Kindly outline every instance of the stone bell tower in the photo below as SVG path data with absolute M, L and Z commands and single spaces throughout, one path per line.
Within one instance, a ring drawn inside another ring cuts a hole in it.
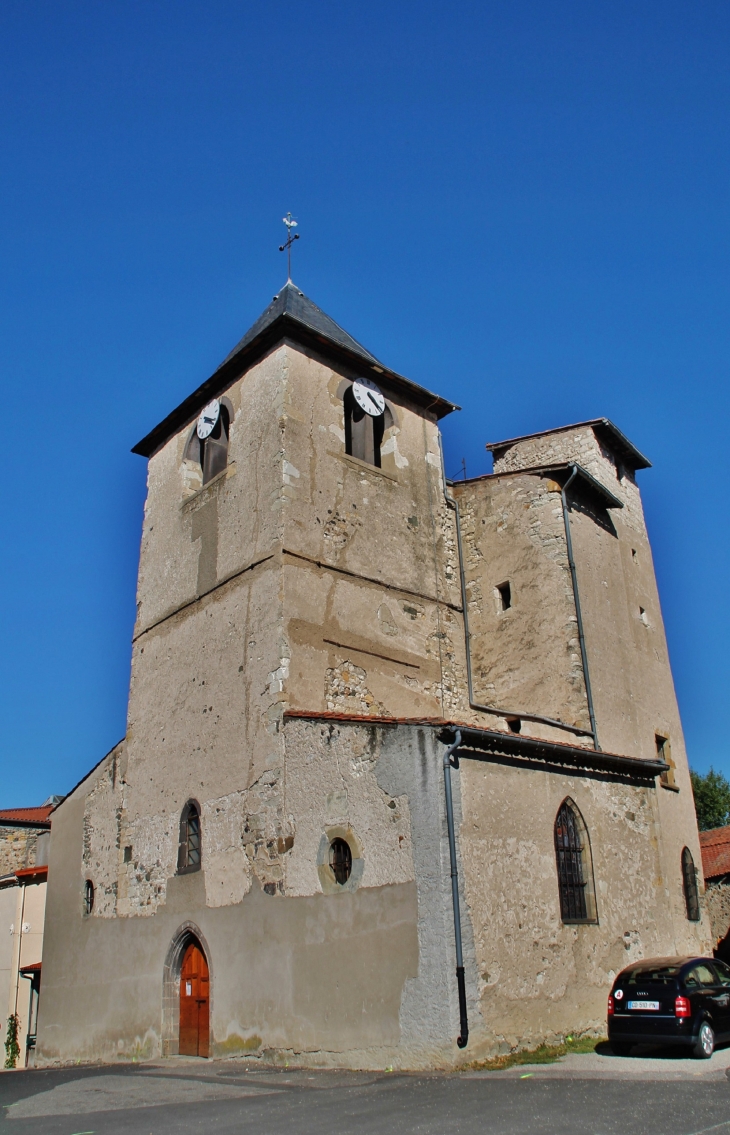
M 456 407 L 386 367 L 289 282 L 218 369 L 134 448 L 149 463 L 126 737 L 68 796 L 53 817 L 38 1045 L 39 1061 L 151 1058 L 169 1054 L 251 1056 L 363 1067 L 429 1067 L 604 1026 L 606 984 L 634 957 L 707 950 L 698 840 L 679 720 L 635 473 L 649 462 L 604 418 L 495 445 L 495 474 L 451 487 L 444 480 L 437 421 Z M 453 812 L 445 804 L 444 776 L 453 787 Z

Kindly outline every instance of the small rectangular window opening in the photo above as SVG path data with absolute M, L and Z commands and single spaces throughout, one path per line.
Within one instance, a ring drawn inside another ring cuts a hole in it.
M 637 562 L 638 559 L 637 554 L 637 550 L 633 548 L 631 550 L 632 558 L 633 562 Z
M 519 734 L 521 731 L 521 719 L 517 718 L 507 718 L 507 723 L 509 728 L 512 733 Z
M 124 846 L 124 863 L 129 863 L 132 859 L 132 846 Z
M 671 756 L 671 749 L 669 737 L 655 733 L 655 740 L 656 752 L 658 759 L 665 761 L 670 767 L 660 774 L 660 782 L 663 787 L 678 790 L 675 779 L 675 764 Z
M 639 606 L 639 612 L 640 618 L 644 625 L 648 627 L 649 623 L 646 611 L 643 607 Z
M 500 608 L 501 611 L 505 611 L 512 607 L 511 587 L 509 582 L 504 582 L 496 586 Z

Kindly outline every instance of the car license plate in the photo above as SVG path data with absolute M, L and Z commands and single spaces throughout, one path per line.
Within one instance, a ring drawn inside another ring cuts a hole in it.
M 660 1003 L 657 1001 L 650 1001 L 629 1001 L 626 1007 L 630 1010 L 643 1010 L 658 1011 L 660 1008 Z

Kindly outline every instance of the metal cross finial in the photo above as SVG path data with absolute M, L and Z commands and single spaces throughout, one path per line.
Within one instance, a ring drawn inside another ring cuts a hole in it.
M 282 218 L 283 222 L 287 227 L 288 231 L 288 238 L 284 245 L 279 246 L 279 251 L 287 250 L 288 256 L 288 282 L 292 283 L 291 274 L 291 248 L 295 240 L 299 239 L 299 234 L 292 234 L 292 229 L 297 226 L 297 221 L 293 219 L 289 211 L 286 217 Z

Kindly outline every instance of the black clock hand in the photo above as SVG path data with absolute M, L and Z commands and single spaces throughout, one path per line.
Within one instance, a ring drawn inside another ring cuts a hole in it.
M 375 409 L 380 413 L 380 408 L 377 402 L 371 393 L 367 391 L 367 395 Z

